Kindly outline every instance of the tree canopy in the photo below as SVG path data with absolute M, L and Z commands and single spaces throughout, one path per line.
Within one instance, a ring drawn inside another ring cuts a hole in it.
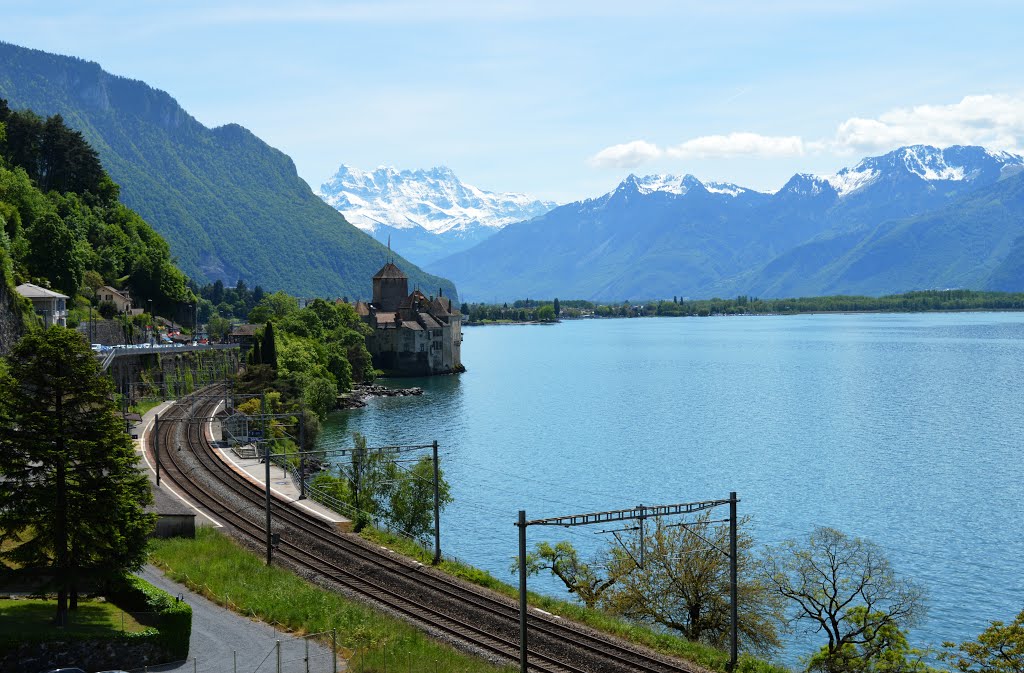
M 827 637 L 827 641 L 809 661 L 809 667 L 827 673 L 847 673 L 851 671 L 880 671 L 906 667 L 912 651 L 907 647 L 905 633 L 923 617 L 926 610 L 924 590 L 912 582 L 898 577 L 881 548 L 873 542 L 826 527 L 818 527 L 804 541 L 790 540 L 765 550 L 762 567 L 763 580 L 776 593 L 790 604 L 790 620 L 792 624 L 806 623 Z
M 57 326 L 29 333 L 16 344 L 0 377 L 0 483 L 0 543 L 10 544 L 0 556 L 51 574 L 58 589 L 58 621 L 63 624 L 69 601 L 74 609 L 81 580 L 115 577 L 140 568 L 146 559 L 146 540 L 155 519 L 143 509 L 152 500 L 147 479 L 138 469 L 136 452 L 112 404 L 112 381 L 100 375 L 99 366 L 88 345 L 77 332 Z
M 677 631 L 690 640 L 703 642 L 725 649 L 730 633 L 730 594 L 729 561 L 726 552 L 729 548 L 729 525 L 724 523 L 712 523 L 709 513 L 705 512 L 684 525 L 670 526 L 660 519 L 647 526 L 642 538 L 639 531 L 631 533 L 622 544 L 610 547 L 612 559 L 609 573 L 618 579 L 605 598 L 608 608 L 617 614 Z M 745 520 L 741 521 L 737 537 L 739 613 L 738 633 L 741 647 L 749 651 L 770 653 L 779 647 L 778 628 L 782 617 L 780 604 L 756 572 L 752 555 L 753 539 L 746 531 Z M 644 546 L 643 565 L 639 564 L 641 539 Z
M 185 277 L 174 265 L 167 243 L 137 214 L 118 201 L 119 190 L 100 165 L 97 155 L 79 133 L 66 126 L 59 115 L 43 120 L 30 111 L 13 111 L 0 99 L 0 123 L 7 129 L 0 139 L 0 253 L 10 259 L 17 283 L 27 281 L 54 288 L 75 299 L 79 294 L 92 301 L 97 277 L 101 283 L 127 285 L 134 296 L 153 300 L 155 310 L 171 311 L 193 299 Z
M 1023 610 L 1008 624 L 998 620 L 994 621 L 973 641 L 966 641 L 959 644 L 948 642 L 943 643 L 946 650 L 938 656 L 962 673 L 1024 673 L 1024 610 Z

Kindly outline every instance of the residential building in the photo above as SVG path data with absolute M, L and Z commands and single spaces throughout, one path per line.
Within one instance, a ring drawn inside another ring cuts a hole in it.
M 132 310 L 132 299 L 127 291 L 118 290 L 110 286 L 102 286 L 97 290 L 96 295 L 98 301 L 103 302 L 110 302 L 115 305 L 117 313 L 124 313 Z
M 16 291 L 22 296 L 28 298 L 32 303 L 37 314 L 41 316 L 45 328 L 54 325 L 67 326 L 67 306 L 66 301 L 69 297 L 60 293 L 29 283 L 25 283 L 16 287 Z

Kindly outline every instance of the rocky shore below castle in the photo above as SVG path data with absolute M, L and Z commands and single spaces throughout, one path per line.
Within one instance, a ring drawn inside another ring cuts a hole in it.
M 423 389 L 419 387 L 401 388 L 393 388 L 372 384 L 356 384 L 349 393 L 338 396 L 338 409 L 348 409 L 365 407 L 368 399 L 374 397 L 392 397 L 419 396 L 423 394 Z

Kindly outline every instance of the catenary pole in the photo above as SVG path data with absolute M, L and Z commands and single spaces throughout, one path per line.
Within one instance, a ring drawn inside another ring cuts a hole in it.
M 433 473 L 434 505 L 434 527 L 435 549 L 432 565 L 438 565 L 441 559 L 440 533 L 439 522 L 439 468 L 438 443 L 436 439 L 432 443 Z
M 729 500 L 730 510 L 730 550 L 729 554 L 730 566 L 730 601 L 731 605 L 730 624 L 730 656 L 729 669 L 732 673 L 736 670 L 738 655 L 738 587 L 737 568 L 738 564 L 737 535 L 737 492 L 731 492 Z
M 159 414 L 156 414 L 154 418 L 154 441 L 155 453 L 156 475 L 156 484 L 158 488 L 160 485 L 160 451 L 159 428 Z
M 267 436 L 266 397 L 265 392 L 261 392 L 261 406 L 262 436 L 261 440 L 264 445 L 265 475 L 265 506 L 266 510 L 265 514 L 266 536 L 266 564 L 271 566 L 272 560 L 271 506 L 270 445 Z
M 527 673 L 527 583 L 526 560 L 526 515 L 525 510 L 520 510 L 518 523 L 519 531 L 519 572 L 520 594 L 520 673 Z
M 306 466 L 305 435 L 304 429 L 305 407 L 303 402 L 300 407 L 299 428 L 299 440 L 300 462 L 299 477 L 300 475 L 300 500 L 306 498 L 305 488 Z

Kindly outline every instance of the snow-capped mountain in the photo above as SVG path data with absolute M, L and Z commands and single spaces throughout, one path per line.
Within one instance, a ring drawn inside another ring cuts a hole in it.
M 796 174 L 777 192 L 813 196 L 835 193 L 839 198 L 850 196 L 876 183 L 894 179 L 914 179 L 926 182 L 992 182 L 1024 169 L 1024 157 L 1007 152 L 996 152 L 974 146 L 954 146 L 944 149 L 923 145 L 901 147 L 882 156 L 865 158 L 853 167 L 846 167 L 831 175 Z M 696 187 L 710 192 L 735 196 L 756 191 L 730 183 L 704 182 L 689 174 L 681 178 L 663 174 L 640 176 L 630 174 L 621 182 L 616 191 L 625 189 L 644 194 L 659 192 L 682 195 Z
M 1006 152 L 994 152 L 978 146 L 955 146 L 944 149 L 923 145 L 916 145 L 900 148 L 881 156 L 866 158 L 851 168 L 844 168 L 836 173 L 822 178 L 833 186 L 841 198 L 851 195 L 879 181 L 893 177 L 915 178 L 927 182 L 957 182 L 994 181 L 1018 171 L 1024 166 L 1024 157 Z
M 689 174 L 682 177 L 667 174 L 649 175 L 641 177 L 631 174 L 620 183 L 617 190 L 632 190 L 644 195 L 659 192 L 679 195 L 683 195 L 695 189 L 717 194 L 722 194 L 735 197 L 745 193 L 754 192 L 752 190 L 729 183 L 715 182 L 703 182 L 694 176 Z
M 967 146 L 948 147 L 910 146 L 858 162 L 831 175 L 797 174 L 775 193 L 765 193 L 726 183 L 704 182 L 691 175 L 630 175 L 604 195 L 558 207 L 535 219 L 512 224 L 473 248 L 430 264 L 428 268 L 454 279 L 467 298 L 503 298 L 567 296 L 598 299 L 736 295 L 781 296 L 846 293 L 880 294 L 932 287 L 1013 287 L 1018 277 L 1024 285 L 1024 156 Z
M 489 192 L 461 182 L 449 168 L 442 166 L 427 170 L 399 171 L 391 167 L 380 167 L 370 173 L 343 164 L 334 176 L 321 186 L 320 197 L 344 214 L 352 224 L 371 232 L 381 225 L 402 229 L 420 227 L 431 233 L 439 234 L 455 230 L 464 230 L 477 226 L 499 229 L 510 223 L 532 218 L 548 211 L 557 204 L 533 199 L 525 194 Z
M 395 249 L 416 263 L 425 263 L 468 248 L 485 239 L 508 224 L 533 218 L 551 210 L 557 204 L 534 199 L 524 194 L 489 192 L 464 183 L 447 167 L 399 171 L 391 167 L 380 167 L 370 173 L 343 164 L 333 176 L 320 187 L 319 196 L 345 216 L 347 220 L 381 241 L 389 240 Z

